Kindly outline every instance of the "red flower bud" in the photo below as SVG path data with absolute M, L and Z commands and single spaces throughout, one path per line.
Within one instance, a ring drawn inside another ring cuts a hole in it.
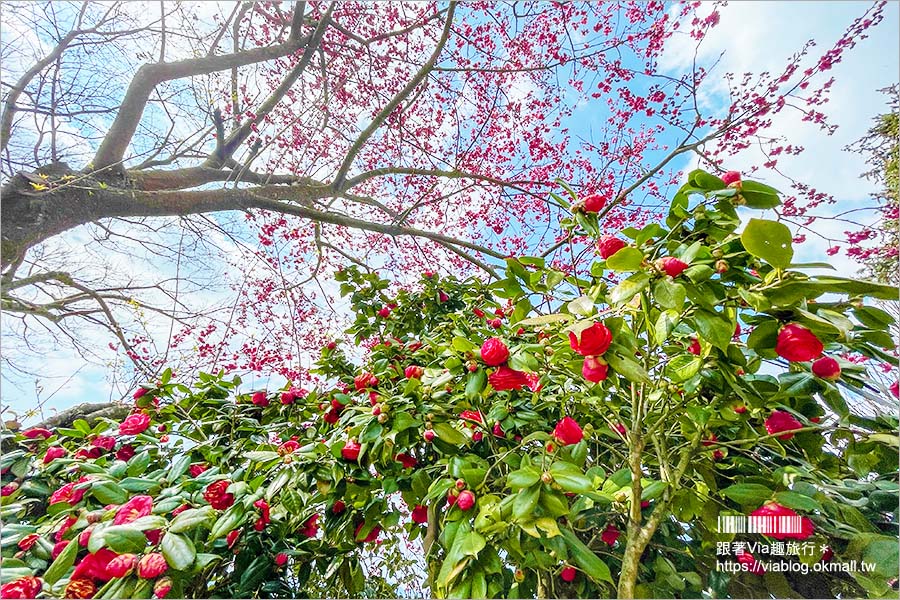
M 423 437 L 426 442 L 432 442 L 435 437 L 435 432 L 432 430 L 425 430 L 423 433 Z
M 344 446 L 341 451 L 342 458 L 348 461 L 355 462 L 357 461 L 360 453 L 361 447 L 359 443 L 352 439 L 351 438 Z
M 604 235 L 598 240 L 597 247 L 598 251 L 601 257 L 605 260 L 613 256 L 620 250 L 628 245 L 626 242 L 617 237 L 610 235 Z
M 765 427 L 769 435 L 802 428 L 802 424 L 791 414 L 785 411 L 780 411 L 776 410 L 765 420 Z M 778 439 L 785 440 L 789 440 L 796 434 L 792 433 L 787 433 L 778 437 Z
M 387 318 L 390 316 L 391 312 L 390 308 L 386 307 L 383 307 L 377 311 L 377 315 L 381 318 Z
M 278 566 L 282 566 L 287 563 L 288 559 L 288 555 L 282 552 L 277 554 L 274 559 L 275 564 Z
M 133 446 L 129 444 L 125 444 L 119 448 L 115 454 L 116 459 L 127 462 L 129 460 L 134 456 L 136 452 Z
M 262 407 L 266 407 L 269 405 L 269 401 L 264 391 L 258 391 L 253 394 L 251 401 L 254 405 Z
M 189 466 L 189 472 L 192 477 L 198 477 L 210 467 L 205 463 L 194 463 Z
M 124 577 L 130 573 L 137 563 L 138 558 L 135 554 L 125 553 L 117 556 L 109 561 L 106 568 L 107 572 L 111 577 L 116 578 Z
M 674 257 L 664 257 L 658 263 L 660 268 L 669 276 L 674 278 L 678 276 L 690 266 L 688 264 Z
M 168 565 L 164 557 L 161 553 L 149 553 L 140 558 L 137 567 L 137 576 L 144 579 L 153 579 L 160 576 L 167 571 Z
M 414 468 L 417 464 L 417 460 L 412 456 L 408 454 L 404 453 L 400 453 L 395 456 L 395 460 L 401 463 L 405 469 L 410 469 Z
M 407 379 L 420 379 L 424 373 L 424 368 L 420 366 L 416 365 L 409 365 L 404 370 L 404 374 Z
M 147 495 L 139 495 L 133 497 L 120 507 L 117 511 L 113 521 L 113 525 L 122 525 L 130 523 L 140 518 L 151 514 L 153 506 L 153 498 Z
M 414 523 L 419 524 L 423 524 L 427 522 L 427 507 L 423 505 L 416 505 L 413 509 L 411 513 L 411 518 Z
M 67 453 L 66 449 L 60 446 L 53 446 L 48 448 L 43 458 L 43 464 L 47 464 L 58 458 L 64 457 Z
M 475 497 L 474 493 L 469 490 L 463 490 L 459 495 L 456 503 L 459 508 L 463 511 L 467 511 L 474 507 L 475 503 Z
M 472 309 L 473 314 L 480 318 L 484 318 L 485 314 L 484 311 L 476 307 Z
M 747 566 L 747 570 L 751 573 L 757 575 L 762 575 L 765 571 L 764 567 L 748 552 L 742 550 L 736 554 L 736 558 L 739 563 Z
M 498 329 L 502 327 L 502 320 L 499 318 L 494 318 L 496 319 L 489 320 L 488 323 L 489 326 L 495 329 Z
M 52 432 L 47 429 L 43 428 L 30 428 L 30 429 L 23 431 L 22 434 L 25 438 L 30 439 L 34 439 L 39 438 L 46 439 L 52 436 Z
M 602 358 L 594 356 L 586 356 L 583 362 L 582 373 L 583 377 L 588 381 L 595 383 L 605 380 L 608 376 L 608 365 Z
M 616 542 L 619 537 L 620 537 L 621 533 L 613 524 L 608 524 L 604 531 L 602 532 L 601 536 L 601 540 L 609 546 L 613 546 Z
M 165 598 L 170 591 L 172 586 L 172 580 L 168 577 L 163 577 L 155 582 L 153 588 L 153 592 L 157 598 Z
M 373 527 L 369 533 L 364 538 L 360 539 L 360 534 L 366 522 L 362 522 L 357 525 L 354 534 L 354 539 L 359 543 L 367 543 L 376 541 L 379 534 L 381 530 L 381 527 L 377 525 Z
M 338 500 L 332 505 L 331 510 L 332 514 L 337 515 L 341 514 L 345 511 L 346 507 L 345 503 L 341 500 Z
M 826 356 L 815 361 L 812 365 L 811 369 L 814 375 L 823 379 L 830 381 L 837 381 L 841 376 L 841 369 L 838 363 L 835 359 Z
M 698 356 L 702 353 L 702 349 L 698 339 L 693 337 L 690 346 L 689 344 L 688 351 L 691 353 Z
M 553 437 L 563 445 L 570 445 L 579 443 L 583 439 L 584 435 L 580 426 L 575 420 L 568 416 L 566 416 L 558 422 L 553 432 Z
M 237 529 L 233 530 L 226 535 L 226 541 L 228 548 L 232 548 L 243 531 L 241 529 Z
M 96 585 L 92 580 L 83 578 L 72 578 L 66 586 L 63 595 L 65 598 L 80 599 L 86 599 L 93 598 L 97 591 Z
M 571 582 L 575 579 L 577 572 L 575 568 L 570 566 L 567 566 L 562 569 L 560 573 L 560 577 L 563 581 L 567 582 Z
M 582 201 L 584 212 L 592 213 L 596 213 L 602 210 L 607 203 L 608 199 L 606 197 L 599 194 L 594 194 L 584 197 Z
M 741 183 L 741 176 L 740 172 L 736 171 L 728 171 L 721 176 L 722 181 L 727 185 L 730 185 L 734 183 Z
M 754 517 L 760 517 L 758 520 L 761 527 L 759 532 L 775 539 L 783 540 L 789 538 L 804 540 L 813 535 L 815 527 L 812 521 L 806 517 L 799 518 L 799 528 L 795 527 L 797 519 L 784 518 L 799 516 L 796 512 L 775 502 L 769 502 L 750 514 Z

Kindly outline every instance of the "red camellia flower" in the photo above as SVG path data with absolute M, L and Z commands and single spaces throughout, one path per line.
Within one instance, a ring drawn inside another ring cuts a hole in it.
M 58 543 L 59 542 L 63 541 L 63 538 L 68 531 L 77 521 L 77 517 L 73 516 L 69 516 L 62 524 L 59 530 L 54 533 L 54 541 Z
M 149 427 L 151 419 L 149 415 L 145 413 L 140 412 L 129 415 L 119 426 L 119 433 L 122 435 L 136 435 L 142 433 Z
M 354 379 L 354 386 L 357 391 L 361 391 L 369 387 L 375 387 L 378 383 L 378 379 L 371 373 L 365 372 L 358 375 Z
M 251 400 L 252 404 L 262 407 L 266 407 L 269 405 L 269 401 L 265 392 L 263 391 L 258 391 L 253 394 Z
M 341 500 L 337 500 L 331 507 L 331 511 L 334 515 L 338 515 L 344 512 L 346 507 L 345 503 Z
M 506 362 L 509 358 L 510 354 L 508 348 L 500 338 L 493 337 L 484 341 L 480 350 L 480 354 L 483 361 L 489 366 L 498 366 Z
M 409 365 L 404 370 L 404 374 L 407 379 L 420 379 L 424 373 L 424 368 L 420 366 L 416 365 Z
M 774 502 L 769 502 L 751 513 L 751 517 L 757 517 L 757 530 L 761 533 L 775 539 L 782 540 L 789 538 L 803 540 L 808 539 L 815 532 L 815 527 L 812 521 L 807 517 L 801 517 L 793 510 Z
M 93 598 L 97 591 L 97 587 L 93 580 L 81 578 L 72 578 L 65 587 L 63 597 L 73 599 L 88 599 Z
M 98 436 L 91 441 L 91 446 L 95 447 L 100 448 L 107 451 L 112 450 L 116 443 L 116 438 L 109 436 Z
M 21 551 L 26 552 L 42 537 L 38 534 L 32 533 L 34 534 L 29 534 L 22 538 L 18 543 L 18 547 Z
M 133 397 L 134 400 L 137 400 L 143 396 L 148 392 L 148 389 L 141 387 L 134 392 Z
M 53 435 L 52 432 L 44 428 L 32 428 L 22 432 L 22 435 L 26 438 L 31 439 L 35 439 L 39 437 L 43 439 L 47 439 Z
M 336 423 L 339 419 L 339 413 L 335 409 L 331 408 L 325 412 L 323 416 L 324 423 L 332 424 Z
M 503 438 L 505 435 L 500 422 L 496 422 L 493 426 L 492 431 L 493 435 L 497 437 Z
M 404 453 L 400 453 L 395 456 L 395 460 L 401 463 L 405 469 L 409 469 L 414 468 L 417 464 L 417 460 L 412 456 L 408 454 Z
M 765 427 L 769 435 L 802 428 L 802 424 L 789 412 L 776 410 L 765 420 Z M 787 433 L 778 437 L 778 439 L 785 440 L 789 440 L 796 434 L 792 433 Z
M 92 448 L 86 449 L 82 448 L 76 452 L 75 457 L 77 459 L 96 459 L 102 457 L 102 448 L 93 447 Z
M 469 490 L 464 490 L 459 493 L 456 504 L 462 511 L 467 511 L 474 507 L 476 499 L 474 493 Z
M 690 346 L 689 344 L 688 351 L 691 353 L 698 356 L 702 353 L 702 349 L 698 339 L 693 337 Z
M 568 416 L 566 416 L 558 422 L 553 431 L 553 437 L 563 445 L 570 445 L 579 443 L 583 439 L 584 435 L 581 427 L 575 420 Z
M 615 544 L 621 533 L 613 524 L 608 524 L 604 531 L 602 532 L 601 536 L 601 540 L 611 546 Z
M 593 356 L 586 356 L 583 362 L 582 374 L 585 379 L 593 383 L 597 383 L 608 378 L 608 364 L 601 358 Z
M 599 240 L 597 244 L 597 248 L 601 258 L 605 260 L 613 256 L 620 250 L 628 245 L 626 242 L 615 236 L 609 235 L 604 235 Z
M 135 554 L 125 553 L 117 556 L 111 560 L 109 562 L 106 569 L 108 574 L 114 578 L 124 577 L 130 573 L 137 563 L 138 558 Z
M 102 548 L 95 553 L 91 553 L 85 556 L 75 568 L 70 579 L 90 579 L 103 581 L 107 581 L 113 577 L 108 571 L 108 564 L 119 555 L 108 548 Z
M 472 309 L 473 314 L 480 318 L 484 318 L 485 314 L 485 312 L 479 308 L 476 307 Z
M 354 534 L 354 539 L 359 543 L 368 543 L 376 541 L 381 531 L 381 527 L 377 525 L 371 529 L 368 535 L 364 538 L 360 539 L 360 534 L 366 522 L 362 522 L 357 525 Z
M 765 571 L 764 567 L 757 561 L 753 555 L 748 552 L 741 550 L 736 554 L 736 558 L 739 564 L 746 565 L 747 571 L 756 575 L 762 575 Z
M 741 174 L 737 171 L 728 171 L 721 176 L 722 181 L 727 185 L 730 185 L 734 183 L 740 183 L 741 179 Z
M 377 315 L 381 318 L 387 318 L 389 317 L 391 313 L 391 309 L 387 307 L 383 307 L 377 311 Z
M 465 410 L 460 413 L 460 419 L 471 421 L 479 423 L 483 423 L 483 419 L 481 414 L 477 411 L 469 410 Z
M 360 453 L 361 447 L 357 441 L 350 439 L 341 450 L 341 455 L 345 460 L 353 462 L 357 461 Z
M 168 577 L 163 577 L 158 580 L 154 583 L 153 590 L 154 595 L 158 598 L 165 598 L 170 591 L 172 586 L 172 580 Z
M 0 497 L 5 497 L 9 496 L 13 493 L 19 488 L 19 484 L 15 481 L 1 487 L 0 490 Z
M 66 484 L 61 487 L 52 493 L 49 499 L 49 503 L 52 504 L 59 502 L 65 502 L 73 506 L 80 502 L 86 491 L 84 488 L 76 489 L 77 485 L 88 481 L 88 477 L 82 477 L 79 481 Z
M 42 460 L 43 464 L 47 464 L 58 458 L 64 457 L 67 453 L 66 449 L 60 446 L 53 446 L 48 448 Z
M 589 327 L 583 330 L 579 337 L 573 332 L 569 332 L 569 339 L 571 348 L 580 355 L 585 356 L 595 356 L 602 355 L 609 347 L 612 341 L 612 336 L 610 331 L 606 326 L 601 323 L 595 322 Z
M 419 524 L 423 524 L 427 522 L 427 507 L 424 505 L 416 505 L 411 512 L 411 518 L 414 523 Z
M 132 498 L 118 509 L 113 521 L 113 525 L 121 525 L 133 522 L 139 518 L 150 515 L 152 511 L 153 503 L 152 497 L 145 495 L 139 495 Z
M 300 445 L 296 440 L 288 440 L 280 445 L 278 449 L 278 453 L 283 455 L 290 454 L 297 450 Z
M 890 390 L 892 394 L 896 397 L 900 397 L 900 382 L 896 381 L 890 386 Z
M 208 485 L 203 494 L 204 499 L 215 509 L 220 510 L 224 510 L 230 507 L 234 502 L 234 495 L 226 491 L 230 484 L 229 480 L 218 480 Z
M 116 459 L 126 462 L 134 456 L 136 452 L 133 446 L 129 444 L 125 444 L 118 449 L 115 454 Z
M 318 530 L 317 519 L 318 521 L 319 515 L 315 514 L 308 518 L 305 522 L 303 527 L 300 532 L 300 534 L 308 538 L 312 538 L 316 537 Z
M 814 375 L 823 379 L 830 381 L 837 381 L 841 375 L 841 369 L 838 363 L 835 359 L 825 356 L 813 362 L 811 369 Z
M 777 340 L 775 350 L 778 355 L 792 362 L 803 362 L 812 360 L 819 357 L 823 351 L 823 344 L 811 331 L 798 324 L 788 324 L 781 328 Z
M 274 561 L 277 566 L 282 566 L 287 563 L 288 559 L 288 555 L 282 552 L 275 555 Z
M 599 194 L 591 194 L 582 199 L 584 211 L 590 213 L 596 213 L 602 210 L 607 203 L 607 198 Z
M 495 391 L 516 390 L 530 384 L 529 378 L 526 373 L 512 369 L 506 365 L 501 365 L 497 370 L 488 376 L 488 381 Z
M 241 529 L 233 530 L 226 535 L 226 541 L 228 548 L 232 548 L 240 535 L 242 531 Z
M 34 599 L 40 592 L 42 588 L 42 583 L 40 579 L 32 576 L 26 576 L 0 586 L 0 598 Z
M 688 264 L 674 257 L 666 257 L 659 260 L 659 267 L 669 276 L 674 278 L 678 276 L 690 266 Z
M 496 318 L 488 321 L 488 325 L 495 329 L 498 329 L 502 327 L 502 321 L 500 318 Z
M 561 579 L 566 582 L 570 582 L 574 581 L 577 572 L 575 568 L 570 566 L 566 566 L 561 570 L 560 575 Z
M 205 463 L 194 463 L 189 466 L 189 472 L 192 477 L 198 477 L 210 467 Z
M 160 576 L 167 571 L 168 565 L 164 557 L 161 553 L 150 553 L 140 558 L 137 567 L 137 576 L 144 579 L 153 579 Z

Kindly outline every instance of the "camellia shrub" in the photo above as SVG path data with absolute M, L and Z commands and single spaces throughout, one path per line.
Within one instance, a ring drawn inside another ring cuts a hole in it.
M 438 597 L 845 597 L 894 595 L 898 568 L 898 422 L 895 415 L 863 416 L 852 408 L 859 398 L 897 395 L 867 378 L 867 369 L 897 364 L 889 315 L 863 298 L 897 299 L 896 288 L 833 276 L 809 276 L 792 261 L 791 232 L 776 220 L 752 218 L 739 234 L 738 206 L 764 210 L 779 205 L 778 193 L 764 184 L 695 171 L 675 196 L 662 222 L 601 237 L 597 214 L 606 199 L 588 198 L 572 205 L 572 217 L 561 224 L 574 241 L 596 245 L 597 258 L 586 271 L 562 272 L 537 257 L 510 258 L 504 280 L 490 284 L 424 274 L 415 289 L 398 289 L 374 273 L 348 267 L 337 276 L 356 316 L 347 337 L 368 350 L 360 362 L 346 341 L 325 346 L 316 371 L 327 386 L 241 391 L 239 379 L 207 374 L 189 386 L 168 374 L 135 392 L 134 412 L 122 421 L 75 422 L 70 428 L 5 432 L 2 441 L 2 597 L 32 598 L 397 596 L 404 567 L 421 576 L 420 590 Z M 785 543 L 784 562 L 810 566 L 866 561 L 869 571 L 770 572 L 749 547 L 724 556 L 720 549 L 753 540 Z M 750 534 L 721 531 L 720 516 L 796 517 L 797 527 Z M 735 572 L 716 563 L 743 565 Z

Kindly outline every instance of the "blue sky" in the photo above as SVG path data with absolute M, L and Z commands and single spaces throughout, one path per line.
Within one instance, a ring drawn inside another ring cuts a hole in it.
M 826 137 L 816 128 L 793 117 L 776 123 L 775 131 L 787 135 L 793 143 L 805 146 L 808 150 L 798 157 L 783 158 L 779 165 L 798 180 L 809 182 L 834 196 L 839 203 L 826 209 L 832 214 L 870 204 L 869 195 L 874 187 L 859 175 L 866 170 L 862 157 L 842 150 L 845 146 L 862 136 L 871 124 L 872 117 L 886 109 L 885 97 L 876 91 L 895 82 L 900 68 L 900 38 L 896 24 L 900 19 L 900 3 L 889 3 L 883 23 L 874 30 L 831 71 L 836 80 L 829 103 L 822 109 L 840 127 L 832 137 Z M 817 39 L 821 53 L 836 40 L 851 21 L 865 11 L 869 4 L 862 2 L 733 2 L 720 10 L 721 21 L 701 47 L 700 62 L 713 62 L 721 52 L 725 53 L 709 80 L 720 80 L 725 72 L 776 71 L 808 39 Z M 87 361 L 71 351 L 60 349 L 49 353 L 33 364 L 36 371 L 53 373 L 53 377 L 42 377 L 39 384 L 32 378 L 5 372 L 1 394 L 3 404 L 20 413 L 34 407 L 40 397 L 46 409 L 63 408 L 81 402 L 100 402 L 120 397 L 128 391 L 108 379 L 110 370 L 102 361 Z M 808 262 L 828 260 L 845 276 L 857 271 L 858 266 L 841 255 L 829 257 L 824 254 L 827 243 L 808 235 L 808 241 L 796 247 L 796 261 Z M 675 41 L 668 48 L 661 64 L 675 74 L 684 68 L 693 56 L 693 46 Z M 588 105 L 576 112 L 572 134 L 589 137 L 592 123 L 603 116 Z M 748 151 L 735 158 L 729 169 L 741 170 L 762 162 L 759 154 Z M 829 237 L 842 238 L 847 225 L 821 220 L 816 226 Z M 701 99 L 711 105 L 723 102 L 722 89 L 712 86 L 714 92 Z M 767 173 L 764 181 L 782 189 L 788 186 L 774 174 Z M 694 161 L 686 156 L 676 167 L 690 169 Z

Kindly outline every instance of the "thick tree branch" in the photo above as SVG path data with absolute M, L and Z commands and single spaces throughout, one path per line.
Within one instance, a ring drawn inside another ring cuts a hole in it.
M 266 61 L 289 55 L 304 46 L 310 40 L 310 36 L 297 37 L 292 30 L 287 41 L 280 44 L 217 56 L 210 56 L 167 63 L 145 64 L 138 69 L 127 90 L 114 121 L 95 154 L 92 166 L 94 170 L 118 169 L 140 121 L 150 96 L 157 85 L 166 81 L 207 74 Z

